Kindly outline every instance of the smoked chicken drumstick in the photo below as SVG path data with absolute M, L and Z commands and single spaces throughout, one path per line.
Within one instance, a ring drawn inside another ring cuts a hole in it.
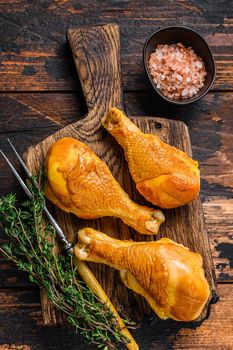
M 200 254 L 192 252 L 187 248 L 169 239 L 164 238 L 154 242 L 144 242 L 122 241 L 111 238 L 105 234 L 90 228 L 84 228 L 78 232 L 78 242 L 74 248 L 76 256 L 81 260 L 106 264 L 120 271 L 121 277 L 126 286 L 144 297 L 159 317 L 163 319 L 170 318 L 180 321 L 190 321 L 196 319 L 200 314 L 209 298 L 210 291 L 202 266 L 202 258 Z
M 161 211 L 139 205 L 133 202 L 120 186 L 113 176 L 105 163 L 87 146 L 83 143 L 73 138 L 66 137 L 55 142 L 49 150 L 46 161 L 46 173 L 47 177 L 45 189 L 45 194 L 53 203 L 66 212 L 70 212 L 81 218 L 88 219 L 94 219 L 106 216 L 112 216 L 121 218 L 123 222 L 132 227 L 142 234 L 157 234 L 160 224 L 164 221 L 164 217 Z
M 199 192 L 200 188 L 200 175 L 197 162 L 192 159 L 185 153 L 163 142 L 158 136 L 151 134 L 145 134 L 132 122 L 126 116 L 123 112 L 116 108 L 112 108 L 102 120 L 102 124 L 110 133 L 122 147 L 124 150 L 126 159 L 128 162 L 130 172 L 138 190 L 148 201 L 163 208 L 173 208 L 181 206 L 195 199 Z

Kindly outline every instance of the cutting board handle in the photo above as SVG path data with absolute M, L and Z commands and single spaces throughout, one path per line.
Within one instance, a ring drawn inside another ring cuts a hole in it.
M 114 25 L 108 25 L 89 27 L 85 27 L 69 30 L 67 34 L 70 45 L 72 49 L 73 55 L 87 105 L 89 113 L 86 118 L 93 121 L 98 122 L 108 110 L 109 108 L 114 106 L 123 109 L 123 98 L 121 76 L 120 51 L 120 37 L 118 25 L 112 24 Z

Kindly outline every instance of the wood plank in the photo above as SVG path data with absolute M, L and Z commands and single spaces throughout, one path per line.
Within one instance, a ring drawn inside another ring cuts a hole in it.
M 35 285 L 30 282 L 29 279 L 28 274 L 24 272 L 19 270 L 14 263 L 4 259 L 0 254 L 0 291 L 2 287 L 3 288 L 13 288 L 17 287 L 18 288 L 22 288 L 26 287 L 35 288 Z M 1 240 L 0 243 L 1 245 Z
M 182 323 L 169 320 L 164 322 L 160 320 L 144 322 L 138 330 L 134 331 L 135 337 L 139 343 L 141 350 L 162 350 L 169 349 L 200 350 L 204 349 L 213 350 L 213 343 L 215 350 L 231 350 L 233 343 L 233 313 L 228 311 L 233 309 L 233 284 L 219 284 L 218 289 L 220 294 L 220 298 L 219 302 L 211 307 L 211 312 L 209 318 L 200 325 L 195 325 L 188 323 Z M 11 310 L 7 309 L 0 309 L 0 350 L 29 350 L 33 349 L 40 350 L 53 350 L 58 348 L 61 350 L 96 350 L 95 346 L 84 345 L 82 340 L 78 334 L 65 330 L 61 330 L 57 327 L 48 327 L 44 326 L 41 312 L 29 302 L 29 304 L 19 308 L 13 307 Z M 7 293 L 11 298 L 11 290 Z
M 40 310 L 40 299 L 39 292 L 38 288 L 30 290 L 1 288 L 0 291 L 0 314 L 5 314 L 10 311 L 12 312 L 14 309 L 18 309 L 37 308 Z
M 206 225 L 208 229 L 209 237 L 213 259 L 214 261 L 215 271 L 217 271 L 217 278 L 219 282 L 224 281 L 233 282 L 233 220 L 232 216 L 233 204 L 233 200 L 231 199 L 226 200 L 218 197 L 213 197 L 208 200 L 203 204 Z
M 233 223 L 232 217 L 229 213 L 233 210 L 231 201 L 233 184 L 231 182 L 233 165 L 232 154 L 232 142 L 230 138 L 233 131 L 232 113 L 233 105 L 233 93 L 210 93 L 201 101 L 186 109 L 178 108 L 162 103 L 154 98 L 154 93 L 138 92 L 138 93 L 125 93 L 125 106 L 128 113 L 138 115 L 145 112 L 149 115 L 155 115 L 183 120 L 188 126 L 191 137 L 194 157 L 199 161 L 201 167 L 202 185 L 201 194 L 204 205 L 205 218 L 210 239 L 217 279 L 223 281 L 232 281 L 233 277 L 232 260 L 233 251 L 232 247 Z M 81 118 L 86 112 L 83 99 L 79 94 L 67 93 L 17 93 L 13 94 L 0 94 L 0 108 L 3 112 L 0 119 L 0 147 L 4 150 L 16 166 L 15 160 L 6 145 L 5 138 L 10 136 L 22 155 L 31 144 L 35 144 L 59 129 Z M 13 264 L 8 266 L 4 261 L 5 270 L 0 270 L 0 286 L 8 286 L 27 285 L 27 277 L 22 272 L 18 273 Z M 5 194 L 11 191 L 17 192 L 18 197 L 22 198 L 23 194 L 16 184 L 13 176 L 4 162 L 0 162 L 0 193 Z M 224 242 L 228 244 L 218 246 Z M 216 170 L 219 175 L 216 177 Z M 22 141 L 22 131 L 24 136 Z M 221 203 L 219 208 L 219 199 Z
M 80 26 L 108 23 L 118 23 L 121 28 L 122 56 L 123 83 L 125 89 L 130 90 L 150 88 L 142 64 L 142 50 L 146 37 L 155 30 L 163 26 L 174 25 L 186 25 L 194 28 L 204 36 L 212 48 L 215 58 L 218 72 L 216 82 L 212 89 L 233 89 L 233 83 L 232 73 L 233 39 L 232 3 L 227 1 L 227 6 L 218 6 L 218 2 L 209 3 L 196 0 L 186 0 L 169 2 L 169 6 L 161 0 L 157 1 L 145 0 L 142 6 L 135 6 L 135 1 L 113 1 L 110 5 L 106 0 L 101 2 L 89 0 L 79 3 L 74 0 L 59 2 L 38 1 L 34 3 L 21 0 L 14 0 L 10 2 L 5 0 L 1 5 L 2 14 L 1 19 L 2 55 L 0 81 L 0 91 L 14 91 L 75 90 L 80 88 L 76 78 L 75 70 L 70 50 L 67 44 L 65 34 L 68 29 Z

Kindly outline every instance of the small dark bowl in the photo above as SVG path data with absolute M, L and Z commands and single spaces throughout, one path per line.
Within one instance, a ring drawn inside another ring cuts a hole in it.
M 212 53 L 208 45 L 201 35 L 195 31 L 189 28 L 181 26 L 172 26 L 170 27 L 166 27 L 152 33 L 147 39 L 144 46 L 143 52 L 143 56 L 144 66 L 147 73 L 149 79 L 153 87 L 158 94 L 166 101 L 173 104 L 178 105 L 184 105 L 192 103 L 202 98 L 209 90 L 213 84 L 215 79 L 216 73 L 215 65 Z M 150 74 L 148 64 L 151 53 L 155 51 L 157 45 L 162 44 L 174 44 L 180 42 L 187 47 L 191 46 L 197 55 L 202 58 L 204 63 L 207 74 L 205 78 L 204 86 L 192 97 L 185 99 L 177 100 L 173 100 L 166 97 L 156 86 Z

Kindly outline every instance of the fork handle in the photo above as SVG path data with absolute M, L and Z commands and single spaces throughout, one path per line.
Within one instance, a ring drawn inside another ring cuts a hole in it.
M 117 322 L 122 335 L 126 337 L 129 342 L 127 344 L 127 348 L 130 350 L 137 350 L 139 349 L 138 345 L 129 331 L 126 327 L 123 321 L 120 316 L 103 289 L 92 272 L 91 271 L 85 262 L 81 261 L 75 256 L 74 257 L 74 263 L 77 268 L 77 270 L 79 274 L 88 286 L 104 305 L 108 305 L 107 306 L 114 315 Z

